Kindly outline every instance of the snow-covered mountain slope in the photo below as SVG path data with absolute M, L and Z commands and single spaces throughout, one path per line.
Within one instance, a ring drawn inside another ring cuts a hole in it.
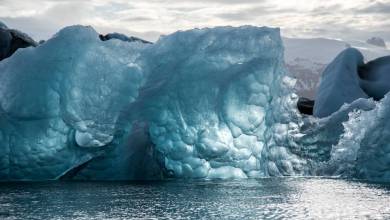
M 297 78 L 296 90 L 298 95 L 310 98 L 314 98 L 321 74 L 327 65 L 343 50 L 348 47 L 353 47 L 359 49 L 362 53 L 367 61 L 380 57 L 390 55 L 390 50 L 385 48 L 373 45 L 360 41 L 347 41 L 319 38 L 308 39 L 288 38 L 283 38 L 285 49 L 285 62 L 291 76 Z

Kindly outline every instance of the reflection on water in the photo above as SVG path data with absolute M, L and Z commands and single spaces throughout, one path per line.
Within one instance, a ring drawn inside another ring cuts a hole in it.
M 368 219 L 390 219 L 390 185 L 384 185 L 332 179 L 312 178 L 272 178 L 267 179 L 232 181 L 172 181 L 135 183 L 127 182 L 56 182 L 34 183 L 0 183 L 0 219 L 120 219 L 143 218 L 172 218 L 177 219 L 186 218 L 197 219 L 201 218 L 214 219 L 339 219 L 363 218 Z

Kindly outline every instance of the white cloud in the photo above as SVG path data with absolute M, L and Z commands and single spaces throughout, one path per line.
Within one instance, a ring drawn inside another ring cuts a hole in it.
M 363 0 L 330 0 L 326 1 L 318 0 L 293 0 L 289 1 L 283 0 L 147 0 L 87 0 L 83 1 L 73 0 L 0 0 L 0 19 L 12 27 L 26 31 L 36 38 L 47 38 L 64 26 L 75 24 L 93 25 L 100 32 L 117 31 L 142 37 L 151 40 L 155 40 L 159 34 L 166 34 L 176 30 L 210 26 L 231 25 L 237 26 L 247 24 L 265 26 L 281 27 L 284 34 L 303 37 L 312 37 L 351 38 L 364 39 L 374 35 L 379 35 L 390 42 L 390 5 L 389 1 Z

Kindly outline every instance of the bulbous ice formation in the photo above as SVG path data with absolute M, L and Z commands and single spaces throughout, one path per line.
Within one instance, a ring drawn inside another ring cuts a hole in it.
M 22 50 L 0 63 L 0 95 L 1 114 L 0 118 L 1 142 L 1 167 L 0 176 L 4 179 L 50 179 L 55 178 L 67 170 L 79 165 L 102 153 L 95 150 L 87 148 L 106 147 L 112 142 L 116 128 L 117 119 L 123 107 L 136 99 L 143 78 L 142 73 L 134 62 L 138 55 L 138 51 L 145 46 L 137 43 L 130 44 L 119 41 L 112 41 L 102 42 L 95 31 L 89 27 L 76 26 L 64 29 L 45 43 L 35 48 L 29 48 Z
M 303 172 L 300 159 L 291 154 L 286 146 L 287 131 L 292 127 L 297 126 L 287 110 L 294 102 L 293 97 L 287 96 L 287 84 L 292 83 L 284 74 L 282 45 L 278 29 L 247 27 L 238 28 L 221 28 L 197 30 L 186 32 L 179 32 L 158 41 L 154 47 L 147 48 L 146 65 L 150 71 L 142 106 L 146 119 L 149 123 L 151 139 L 155 145 L 155 149 L 163 155 L 163 163 L 170 174 L 176 177 L 207 178 L 244 178 L 248 177 L 287 174 L 292 175 Z

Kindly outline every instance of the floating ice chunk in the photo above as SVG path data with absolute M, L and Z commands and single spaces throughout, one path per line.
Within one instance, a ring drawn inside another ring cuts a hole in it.
M 99 139 L 95 138 L 92 134 L 85 132 L 76 131 L 75 136 L 75 140 L 78 145 L 78 146 L 85 147 L 102 147 L 108 144 L 113 140 L 113 136 L 111 135 L 106 135 L 102 134 Z
M 211 169 L 209 173 L 208 178 L 213 179 L 243 179 L 247 178 L 246 174 L 240 169 L 238 168 L 226 166 L 218 168 L 212 169 Z

